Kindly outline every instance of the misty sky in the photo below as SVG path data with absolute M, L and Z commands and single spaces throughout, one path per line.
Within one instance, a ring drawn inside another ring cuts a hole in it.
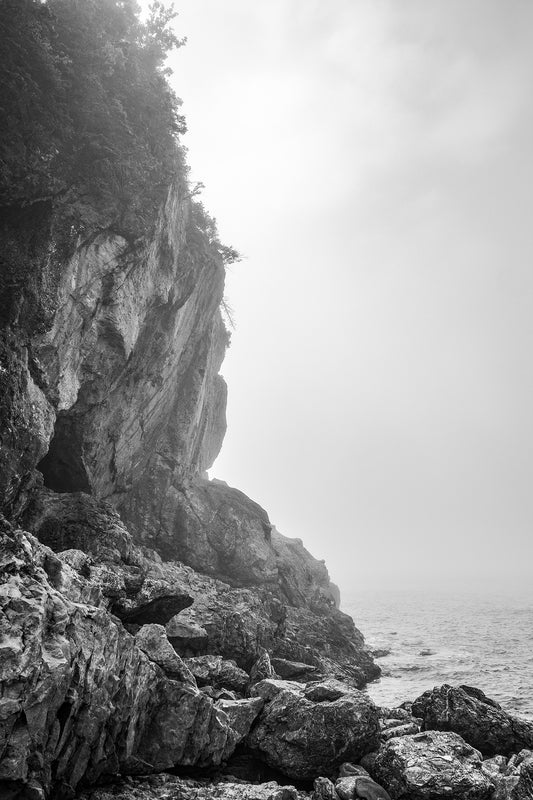
M 189 43 L 172 57 L 175 90 L 183 99 L 189 130 L 184 138 L 194 179 L 205 182 L 202 200 L 218 222 L 222 240 L 238 248 L 247 258 L 230 269 L 226 291 L 238 324 L 222 371 L 229 385 L 228 430 L 223 450 L 210 473 L 241 489 L 264 506 L 281 533 L 301 539 L 316 557 L 326 559 L 332 578 L 344 589 L 372 585 L 506 588 L 525 584 L 531 574 L 533 505 L 533 273 L 531 262 L 533 239 L 533 4 L 528 0 L 267 0 L 179 0 L 177 30 Z

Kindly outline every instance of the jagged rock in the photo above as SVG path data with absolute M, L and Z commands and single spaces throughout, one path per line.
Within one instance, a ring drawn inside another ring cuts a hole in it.
M 199 686 L 211 685 L 216 687 L 232 689 L 238 692 L 244 692 L 249 680 L 249 675 L 243 670 L 239 668 L 233 660 L 225 660 L 221 656 L 209 655 L 205 655 L 192 658 L 188 658 L 184 661 L 188 668 L 194 676 Z
M 212 686 L 204 686 L 200 687 L 200 691 L 210 697 L 214 700 L 235 700 L 239 699 L 237 695 L 234 691 L 222 688 L 216 688 Z
M 371 654 L 374 658 L 382 658 L 387 656 L 391 654 L 391 652 L 392 652 L 390 648 L 375 648 L 370 650 Z
M 338 800 L 338 796 L 335 789 L 335 786 L 330 779 L 323 777 L 319 777 L 314 780 L 313 787 L 313 792 L 311 796 L 311 800 Z
M 401 707 L 394 708 L 380 707 L 379 710 L 380 719 L 387 720 L 397 720 L 410 721 L 414 718 L 407 708 Z M 412 704 L 409 704 L 410 709 Z
M 329 609 L 328 613 L 317 614 L 309 609 L 287 607 L 284 636 L 276 641 L 272 653 L 272 657 L 305 663 L 315 667 L 321 672 L 358 688 L 379 676 L 381 672 L 366 649 L 363 636 L 356 628 L 351 617 L 334 608 Z
M 377 710 L 367 695 L 346 686 L 344 694 L 334 700 L 324 700 L 315 702 L 307 697 L 302 686 L 293 682 L 269 679 L 256 684 L 251 691 L 251 695 L 263 697 L 266 705 L 247 739 L 247 745 L 268 764 L 294 779 L 310 779 L 320 776 L 331 776 L 345 760 L 357 761 L 365 753 L 376 747 L 378 740 L 378 725 Z
M 530 800 L 533 796 L 533 758 L 529 758 L 521 764 L 517 783 L 512 788 L 510 794 L 510 800 Z
M 320 703 L 326 701 L 333 701 L 343 697 L 346 693 L 347 686 L 336 679 L 324 679 L 318 682 L 313 681 L 303 688 L 303 693 L 306 698 L 315 702 Z
M 493 783 L 481 770 L 482 759 L 480 753 L 464 741 L 459 735 L 449 732 L 428 731 L 420 734 L 392 739 L 380 748 L 372 766 L 368 765 L 372 777 L 386 788 L 394 800 L 437 800 L 447 798 L 458 800 L 489 800 L 493 790 Z
M 363 769 L 361 773 L 338 779 L 335 784 L 335 789 L 340 800 L 357 800 L 357 798 L 362 798 L 372 800 L 391 800 L 387 791 L 373 780 Z
M 406 723 L 407 724 L 396 725 L 382 731 L 382 738 L 385 740 L 401 736 L 409 735 L 418 733 L 420 731 L 420 727 L 416 722 Z
M 238 728 L 245 729 L 243 706 L 224 710 L 195 688 L 167 678 L 161 669 L 149 660 L 118 620 L 101 608 L 83 603 L 79 576 L 71 583 L 61 577 L 62 570 L 72 570 L 32 537 L 12 530 L 6 522 L 1 523 L 0 651 L 0 747 L 3 755 L 0 765 L 0 783 L 4 792 L 18 790 L 29 797 L 39 797 L 53 785 L 56 798 L 69 797 L 80 780 L 90 783 L 109 773 L 166 769 L 177 764 L 213 765 L 230 756 L 241 737 Z M 51 560 L 54 566 L 51 580 L 44 567 Z M 62 593 L 55 585 L 74 592 L 71 596 Z
M 239 739 L 243 739 L 249 732 L 251 727 L 264 705 L 262 698 L 256 697 L 255 698 L 239 699 L 234 700 L 230 699 L 220 699 L 216 701 L 215 706 L 226 714 L 230 722 L 231 727 L 239 733 Z
M 175 566 L 163 564 L 156 553 L 142 550 L 136 546 L 117 513 L 109 504 L 83 493 L 57 494 L 43 488 L 34 494 L 24 516 L 27 525 L 43 543 L 60 553 L 63 559 L 77 564 L 78 570 L 110 600 L 109 607 L 112 612 L 130 624 L 164 624 L 179 612 L 192 604 L 193 598 L 184 586 L 184 572 Z M 78 556 L 73 562 L 72 550 L 84 552 L 90 556 L 83 563 Z
M 354 800 L 356 783 L 358 775 L 350 775 L 338 779 L 335 783 L 335 790 L 340 800 Z
M 497 754 L 507 755 L 525 748 L 533 748 L 533 724 L 505 712 L 497 703 L 486 697 L 481 690 L 467 686 L 453 687 L 446 684 L 424 693 L 413 703 L 412 710 L 416 716 L 423 719 L 423 729 L 446 730 L 455 731 L 485 755 L 490 756 Z
M 256 660 L 252 665 L 250 669 L 250 679 L 249 684 L 250 686 L 264 679 L 276 677 L 276 674 L 272 666 L 268 651 L 260 647 L 258 650 L 258 656 Z
M 149 777 L 128 779 L 111 788 L 100 788 L 79 795 L 79 800 L 161 800 L 177 798 L 181 800 L 211 800 L 215 797 L 219 800 L 307 800 L 308 796 L 305 792 L 298 791 L 292 786 L 283 786 L 274 781 L 263 783 L 249 784 L 243 781 L 235 782 L 230 780 L 209 782 L 177 777 L 173 775 L 158 775 Z
M 290 661 L 286 659 L 278 658 L 272 658 L 271 663 L 276 673 L 282 679 L 307 681 L 312 679 L 313 674 L 318 672 L 318 667 L 300 662 Z
M 208 641 L 208 633 L 204 628 L 193 622 L 184 620 L 178 616 L 174 616 L 166 625 L 166 631 L 168 639 L 176 651 L 184 657 L 190 656 L 194 653 L 205 651 Z
M 155 624 L 148 624 L 142 626 L 135 636 L 135 641 L 137 645 L 147 656 L 151 661 L 155 663 L 171 678 L 196 687 L 195 677 L 189 668 L 176 652 L 168 640 L 164 626 Z
M 345 762 L 347 763 L 342 764 L 339 770 L 339 778 L 357 775 L 370 777 L 368 772 L 365 768 L 360 765 L 355 765 L 350 762 Z

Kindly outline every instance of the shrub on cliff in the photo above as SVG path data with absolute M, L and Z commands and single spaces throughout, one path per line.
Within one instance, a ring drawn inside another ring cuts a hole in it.
M 164 61 L 168 51 L 183 44 L 168 26 L 176 14 L 157 1 L 152 4 L 147 22 L 141 22 L 136 0 L 0 0 L 0 77 L 2 88 L 0 103 L 0 206 L 18 207 L 49 199 L 59 203 L 71 229 L 77 233 L 107 228 L 132 239 L 149 230 L 172 177 L 180 167 L 176 136 L 185 130 L 184 120 L 179 112 L 180 102 L 167 83 Z

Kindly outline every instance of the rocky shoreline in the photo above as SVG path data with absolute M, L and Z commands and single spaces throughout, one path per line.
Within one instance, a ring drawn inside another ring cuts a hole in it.
M 178 123 L 162 74 L 167 17 L 144 29 L 128 3 L 102 5 L 112 16 L 102 21 L 93 4 L 76 4 L 76 14 L 87 13 L 78 26 L 60 4 L 11 4 L 26 24 L 12 25 L 14 36 L 28 36 L 15 51 L 12 96 L 36 85 L 45 66 L 70 125 L 68 140 L 46 141 L 48 123 L 56 136 L 55 118 L 43 115 L 40 148 L 51 153 L 20 165 L 16 155 L 30 147 L 33 128 L 23 129 L 2 196 L 0 298 L 0 793 L 2 800 L 140 799 L 310 800 L 525 800 L 533 798 L 533 725 L 511 716 L 475 688 L 442 686 L 395 710 L 376 707 L 364 687 L 381 673 L 352 619 L 339 610 L 339 593 L 322 562 L 312 557 L 300 540 L 282 536 L 256 501 L 206 474 L 220 450 L 225 431 L 226 386 L 219 371 L 230 336 L 221 317 L 226 259 L 235 252 L 219 242 L 214 223 L 193 197 L 181 151 L 169 130 L 151 132 L 137 113 L 159 87 L 161 107 Z M 90 132 L 83 116 L 87 86 L 99 89 L 98 108 L 111 148 Z M 152 63 L 152 82 L 129 97 L 128 63 Z M 93 58 L 94 75 L 73 68 L 80 31 Z M 132 138 L 139 144 L 134 156 L 161 151 L 165 158 L 142 168 L 128 153 Z M 24 47 L 41 58 L 30 82 L 16 83 L 25 68 Z M 130 197 L 128 185 L 151 188 L 152 211 L 142 214 L 143 197 Z M 81 82 L 72 116 L 63 89 L 76 76 Z M 176 156 L 173 176 L 155 188 L 148 182 L 167 168 L 170 153 Z M 105 105 L 115 84 L 122 93 L 122 101 Z M 105 164 L 116 169 L 116 197 Z M 16 108 L 9 120 L 17 143 Z M 54 55 L 62 22 L 64 42 Z M 86 137 L 78 152 L 76 137 Z

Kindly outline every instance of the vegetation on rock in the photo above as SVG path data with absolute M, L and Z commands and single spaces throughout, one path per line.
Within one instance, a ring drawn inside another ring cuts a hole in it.
M 0 76 L 3 88 L 0 119 L 0 206 L 21 207 L 51 198 L 57 202 L 76 233 L 105 228 L 133 239 L 151 228 L 172 177 L 183 165 L 176 137 L 186 129 L 179 101 L 166 80 L 165 57 L 169 51 L 184 44 L 169 26 L 176 13 L 159 2 L 152 3 L 147 21 L 141 22 L 136 0 L 2 0 L 0 7 Z

